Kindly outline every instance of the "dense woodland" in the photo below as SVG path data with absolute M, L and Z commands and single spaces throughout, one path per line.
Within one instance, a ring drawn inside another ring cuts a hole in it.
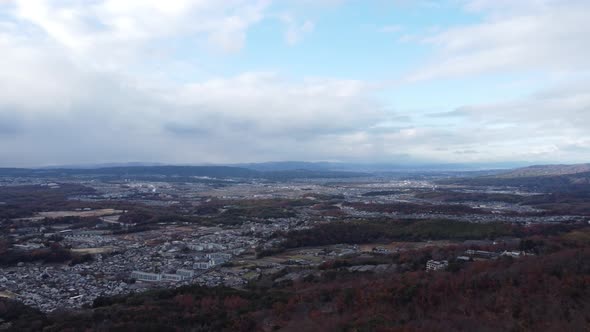
M 394 212 L 406 214 L 417 214 L 421 213 L 438 214 L 490 214 L 491 211 L 473 208 L 465 205 L 453 204 L 455 205 L 433 204 L 401 203 L 390 203 L 386 204 L 358 202 L 347 202 L 345 205 L 361 211 L 387 213 L 392 213 Z
M 487 193 L 481 193 L 459 192 L 447 190 L 439 190 L 435 191 L 429 191 L 416 194 L 417 198 L 441 201 L 446 202 L 459 203 L 468 201 L 475 202 L 487 202 L 494 201 L 510 203 L 521 203 L 524 201 L 525 197 L 513 194 Z
M 78 195 L 85 195 L 94 194 L 95 190 L 85 186 L 74 184 L 64 184 L 57 188 L 52 188 L 45 186 L 35 186 L 31 185 L 25 186 L 20 186 L 2 187 L 0 191 L 0 202 L 4 202 L 0 207 L 0 220 L 5 219 L 25 217 L 31 216 L 34 212 L 45 211 L 60 209 L 69 209 L 81 207 L 81 202 L 68 200 L 68 197 Z M 83 206 L 93 205 L 87 203 Z
M 586 226 L 582 224 L 575 224 L 567 225 L 563 224 L 543 225 L 528 227 L 514 225 L 507 223 L 489 223 L 481 224 L 448 220 L 403 220 L 381 219 L 368 219 L 343 222 L 334 222 L 321 224 L 309 229 L 291 231 L 283 234 L 285 240 L 273 248 L 259 250 L 258 255 L 262 257 L 282 252 L 287 249 L 311 246 L 320 246 L 344 243 L 349 244 L 378 243 L 388 243 L 394 241 L 414 241 L 447 240 L 455 241 L 485 239 L 492 240 L 503 237 L 522 237 L 536 235 L 548 236 L 558 234 Z
M 11 248 L 8 241 L 0 239 L 0 267 L 11 266 L 23 262 L 58 263 L 67 263 L 73 265 L 89 261 L 93 258 L 88 254 L 77 254 L 55 242 L 49 243 L 47 247 L 38 249 L 28 250 L 19 250 Z

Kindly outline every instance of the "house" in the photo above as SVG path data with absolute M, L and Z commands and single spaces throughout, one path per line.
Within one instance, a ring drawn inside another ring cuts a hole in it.
M 515 258 L 518 258 L 526 256 L 530 256 L 534 255 L 534 254 L 523 252 L 525 251 L 504 251 L 501 255 L 503 256 L 507 256 Z
M 198 262 L 194 264 L 194 268 L 204 270 L 211 268 L 214 264 L 210 264 L 210 262 Z
M 436 261 L 438 260 L 429 260 L 426 265 L 426 270 L 429 271 L 434 271 L 443 270 L 447 268 L 448 266 L 448 261 L 446 260 Z

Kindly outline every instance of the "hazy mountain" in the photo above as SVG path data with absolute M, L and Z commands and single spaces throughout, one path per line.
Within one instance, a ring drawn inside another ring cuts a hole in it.
M 223 179 L 231 178 L 242 179 L 253 179 L 284 180 L 303 178 L 339 178 L 362 177 L 370 176 L 370 174 L 358 172 L 336 171 L 318 169 L 314 170 L 303 169 L 281 170 L 270 170 L 264 171 L 240 167 L 226 166 L 127 166 L 121 167 L 81 168 L 62 168 L 34 169 L 0 168 L 0 176 L 23 176 L 58 177 L 79 176 L 121 178 L 133 178 L 146 180 L 164 177 L 178 181 L 182 181 L 189 180 L 196 177 L 203 177 Z
M 562 165 L 537 165 L 521 168 L 516 169 L 509 172 L 498 175 L 500 177 L 510 178 L 521 177 L 553 176 L 565 175 L 583 173 L 590 172 L 590 163 L 586 163 L 584 164 Z
M 427 172 L 450 171 L 475 171 L 497 169 L 509 169 L 528 165 L 528 163 L 522 162 L 500 163 L 444 163 L 440 164 L 434 163 L 357 163 L 335 162 L 313 162 L 291 161 L 284 161 L 282 162 L 271 162 L 255 163 L 233 164 L 228 166 L 242 167 L 262 171 L 310 170 L 361 172 L 372 173 L 397 172 Z
M 59 165 L 55 165 L 49 166 L 39 167 L 39 169 L 97 169 L 101 168 L 124 167 L 135 167 L 158 166 L 162 166 L 167 164 L 162 163 L 146 162 L 126 162 L 122 163 L 109 163 L 87 164 L 79 164 Z

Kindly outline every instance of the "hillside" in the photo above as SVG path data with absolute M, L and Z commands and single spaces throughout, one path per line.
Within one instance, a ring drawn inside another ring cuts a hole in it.
M 515 169 L 511 171 L 497 175 L 497 177 L 506 178 L 533 177 L 544 176 L 556 176 L 576 174 L 582 173 L 586 173 L 590 172 L 590 163 L 583 164 L 563 165 L 537 165 Z
M 590 192 L 590 164 L 577 164 L 575 165 L 550 165 L 534 166 L 515 169 L 510 171 L 492 175 L 476 177 L 469 177 L 450 179 L 440 181 L 441 184 L 451 184 L 475 186 L 503 186 L 516 187 L 532 191 L 549 192 Z

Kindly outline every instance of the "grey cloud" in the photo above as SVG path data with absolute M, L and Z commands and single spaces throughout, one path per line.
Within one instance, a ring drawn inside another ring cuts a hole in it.
M 204 81 L 198 84 L 180 84 L 164 85 L 148 81 L 139 82 L 130 77 L 115 72 L 82 67 L 70 61 L 58 50 L 48 47 L 34 48 L 27 44 L 11 43 L 7 39 L 12 52 L 0 62 L 0 83 L 6 84 L 8 77 L 19 77 L 11 82 L 13 88 L 0 91 L 0 108 L 5 130 L 17 127 L 8 125 L 11 113 L 17 114 L 23 119 L 22 126 L 27 128 L 16 139 L 0 140 L 0 158 L 5 166 L 34 166 L 42 164 L 69 164 L 136 160 L 174 163 L 254 161 L 295 158 L 337 158 L 349 155 L 349 151 L 332 148 L 341 143 L 341 138 L 363 127 L 367 127 L 386 118 L 381 106 L 371 98 L 362 83 L 354 81 L 322 80 L 291 81 L 269 73 L 247 73 L 231 78 Z M 7 105 L 19 105 L 17 109 L 7 111 Z M 21 151 L 35 151 L 24 156 Z
M 453 153 L 461 155 L 470 154 L 476 154 L 480 153 L 476 150 L 463 150 L 459 151 L 456 151 Z
M 174 135 L 200 138 L 213 135 L 211 131 L 204 128 L 177 123 L 168 123 L 163 126 L 164 131 L 171 133 Z
M 13 108 L 4 108 L 0 110 L 0 137 L 13 137 L 18 135 L 25 130 L 24 125 L 22 119 L 18 115 Z
M 590 143 L 585 143 L 587 144 L 568 144 L 559 146 L 559 149 L 563 151 L 569 152 L 582 153 L 590 153 Z

